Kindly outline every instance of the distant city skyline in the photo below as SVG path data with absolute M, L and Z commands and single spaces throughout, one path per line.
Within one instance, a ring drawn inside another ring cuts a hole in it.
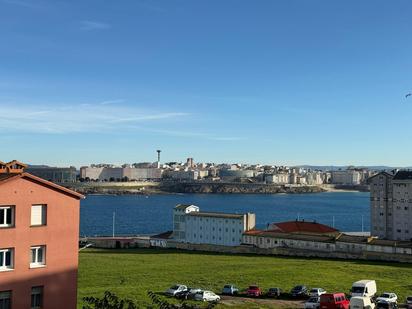
M 45 164 L 53 166 L 79 166 L 97 163 L 156 162 L 156 149 L 162 149 L 162 162 L 182 161 L 191 156 L 197 162 L 231 162 L 285 165 L 366 165 L 411 166 L 412 141 L 412 97 L 404 98 L 412 89 L 412 43 L 408 40 L 412 27 L 411 2 L 404 0 L 389 3 L 381 0 L 333 2 L 273 1 L 172 1 L 126 0 L 121 2 L 97 1 L 0 0 L 0 36 L 3 40 L 0 67 L 0 160 L 9 161 L 15 159 L 32 164 Z

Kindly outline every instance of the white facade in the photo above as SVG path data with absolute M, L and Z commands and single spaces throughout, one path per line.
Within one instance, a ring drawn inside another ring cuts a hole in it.
M 266 183 L 275 184 L 281 184 L 281 185 L 285 184 L 289 184 L 289 174 L 285 173 L 276 173 L 278 174 L 268 175 L 266 177 Z
M 192 205 L 178 205 L 174 208 L 173 215 L 174 222 L 173 239 L 182 242 L 197 244 L 210 244 L 230 246 L 235 246 L 240 245 L 243 233 L 255 227 L 255 215 L 250 213 L 244 214 L 233 214 L 204 212 L 200 212 L 199 207 Z
M 80 167 L 80 177 L 86 180 L 111 181 L 119 181 L 123 179 L 132 180 L 147 180 L 160 179 L 162 176 L 162 170 L 155 168 L 144 168 L 122 167 Z
M 331 179 L 333 184 L 352 185 L 360 185 L 362 176 L 360 172 L 353 170 L 345 170 L 343 171 L 334 171 L 331 173 L 332 179 Z

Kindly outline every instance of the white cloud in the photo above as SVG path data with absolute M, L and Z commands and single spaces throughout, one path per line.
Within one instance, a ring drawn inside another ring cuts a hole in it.
M 10 104 L 2 104 L 0 101 L 0 108 L 2 111 L 2 116 L 0 119 L 0 132 L 7 132 L 49 133 L 76 133 L 85 132 L 104 133 L 126 129 L 130 129 L 129 125 L 142 123 L 153 122 L 157 124 L 160 122 L 175 121 L 190 114 L 186 113 L 155 111 L 150 111 L 134 107 L 118 105 L 114 106 L 110 105 L 93 104 L 65 105 L 45 105 L 41 106 Z
M 80 22 L 80 29 L 86 31 L 103 30 L 111 28 L 111 25 L 108 24 L 103 22 L 97 21 L 85 20 Z

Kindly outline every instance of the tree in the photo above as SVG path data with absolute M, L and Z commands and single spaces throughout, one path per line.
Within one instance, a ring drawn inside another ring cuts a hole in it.
M 126 299 L 121 299 L 113 293 L 109 291 L 105 291 L 103 298 L 93 297 L 94 296 L 88 297 L 84 297 L 83 300 L 86 304 L 83 305 L 83 309 L 137 309 L 138 307 L 132 300 Z

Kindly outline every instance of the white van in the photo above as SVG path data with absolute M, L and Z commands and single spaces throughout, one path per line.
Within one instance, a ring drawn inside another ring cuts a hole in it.
M 351 292 L 351 296 L 354 297 L 354 296 L 367 297 L 371 298 L 374 297 L 377 291 L 377 288 L 375 280 L 359 280 L 361 281 L 354 282 L 352 286 Z
M 370 297 L 354 296 L 350 299 L 349 309 L 373 309 L 375 308 L 375 304 L 372 301 Z

